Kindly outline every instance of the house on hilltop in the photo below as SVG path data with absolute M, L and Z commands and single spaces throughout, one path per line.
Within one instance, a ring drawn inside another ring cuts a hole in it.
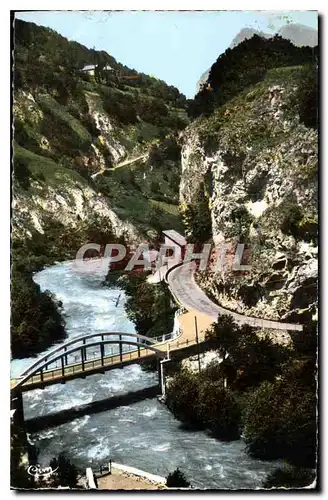
M 83 67 L 80 71 L 82 72 L 93 76 L 94 74 L 94 70 L 95 72 L 96 65 L 87 65 Z
M 80 71 L 91 76 L 94 76 L 95 72 L 95 70 L 99 67 L 99 70 L 104 71 L 108 71 L 110 72 L 115 70 L 109 65 L 106 65 L 106 66 L 102 68 L 98 66 L 99 65 L 85 65 Z

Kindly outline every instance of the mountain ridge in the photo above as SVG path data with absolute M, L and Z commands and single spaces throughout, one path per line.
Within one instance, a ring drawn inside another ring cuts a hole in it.
M 291 41 L 297 47 L 306 46 L 315 47 L 318 43 L 318 30 L 298 23 L 292 23 L 282 27 L 273 34 L 267 33 L 248 27 L 242 28 L 233 39 L 228 48 L 232 49 L 245 40 L 251 38 L 255 35 L 268 39 L 274 37 L 275 35 L 279 35 L 286 39 Z M 197 83 L 196 94 L 199 92 L 203 85 L 207 84 L 211 68 L 210 67 L 202 74 Z

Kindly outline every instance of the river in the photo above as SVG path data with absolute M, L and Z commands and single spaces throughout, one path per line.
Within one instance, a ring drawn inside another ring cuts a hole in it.
M 277 467 L 277 463 L 251 459 L 244 451 L 244 444 L 242 440 L 227 443 L 215 440 L 203 432 L 186 431 L 164 406 L 155 398 L 100 413 L 84 416 L 71 422 L 30 435 L 30 439 L 39 449 L 39 464 L 48 466 L 50 459 L 64 451 L 78 467 L 92 466 L 96 469 L 111 458 L 113 461 L 136 467 L 164 477 L 178 466 L 183 471 L 194 487 L 216 489 L 221 488 L 234 489 L 259 487 L 268 473 Z M 117 308 L 115 302 L 121 291 L 102 286 L 104 271 L 100 269 L 89 273 L 80 273 L 71 262 L 64 262 L 45 269 L 35 274 L 34 279 L 44 290 L 48 289 L 63 303 L 68 338 L 98 331 L 103 332 L 110 331 L 135 332 L 134 326 L 126 316 L 124 309 L 125 298 L 123 294 Z M 137 364 L 124 368 L 62 384 L 54 385 L 42 390 L 35 390 L 24 394 L 24 410 L 26 419 L 63 409 L 73 407 L 151 385 L 157 380 L 157 374 L 143 371 Z M 12 361 L 12 376 L 18 375 L 35 360 L 28 358 Z

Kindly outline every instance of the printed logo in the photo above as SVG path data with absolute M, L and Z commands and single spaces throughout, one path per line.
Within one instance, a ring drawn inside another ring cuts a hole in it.
M 57 468 L 53 470 L 50 466 L 46 467 L 42 467 L 38 464 L 36 465 L 30 465 L 27 469 L 27 473 L 32 476 L 37 477 L 48 477 L 58 470 L 58 466 Z

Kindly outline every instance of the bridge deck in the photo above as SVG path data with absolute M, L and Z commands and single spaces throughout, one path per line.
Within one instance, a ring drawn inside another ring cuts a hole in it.
M 112 356 L 104 356 L 102 365 L 101 357 L 96 358 L 73 364 L 64 365 L 64 376 L 62 368 L 57 368 L 45 370 L 41 373 L 35 374 L 19 388 L 22 392 L 45 387 L 57 383 L 63 383 L 69 380 L 107 371 L 117 368 L 122 368 L 131 364 L 155 359 L 158 357 L 154 351 L 146 348 L 140 347 L 140 356 L 137 349 L 122 353 L 122 359 L 119 353 Z M 196 344 L 195 332 L 194 328 L 183 328 L 183 335 L 174 340 L 152 345 L 163 352 L 163 358 L 168 349 L 172 352 L 180 350 Z M 204 341 L 204 330 L 209 327 L 213 319 L 197 314 L 199 333 L 199 342 Z M 21 378 L 11 379 L 11 390 L 13 390 Z M 191 315 L 191 312 L 180 316 L 179 321 L 185 316 Z M 181 324 L 185 322 L 182 319 Z

